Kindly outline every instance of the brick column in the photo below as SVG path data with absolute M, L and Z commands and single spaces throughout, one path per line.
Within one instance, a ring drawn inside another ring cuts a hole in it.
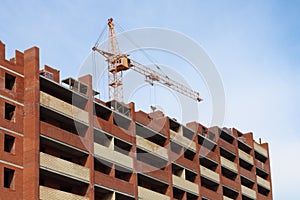
M 94 123 L 94 118 L 93 97 L 92 80 L 92 76 L 90 75 L 81 76 L 78 80 L 83 83 L 84 83 L 88 86 L 87 95 L 88 97 L 88 101 L 85 108 L 85 111 L 87 111 L 89 116 L 89 125 L 88 130 L 87 130 L 83 139 L 85 146 L 89 152 L 88 160 L 87 161 L 86 165 L 90 170 L 90 183 L 89 187 L 85 196 L 89 198 L 90 200 L 94 200 L 94 156 L 93 158 L 94 150 L 94 129 L 93 131 Z
M 23 199 L 27 200 L 38 199 L 39 195 L 39 137 L 40 129 L 39 125 L 40 109 L 39 105 L 40 101 L 40 97 L 39 70 L 39 50 L 36 46 L 25 51 L 24 56 L 24 112 L 23 125 L 24 129 L 23 156 L 24 169 L 23 174 Z

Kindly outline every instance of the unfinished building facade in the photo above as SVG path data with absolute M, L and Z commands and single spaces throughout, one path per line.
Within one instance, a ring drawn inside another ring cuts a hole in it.
M 14 59 L 5 60 L 5 45 L 0 42 L 0 123 L 0 199 L 26 199 L 99 200 L 129 200 L 133 199 L 150 200 L 168 200 L 172 199 L 189 200 L 272 200 L 272 189 L 268 143 L 261 144 L 254 141 L 252 132 L 244 134 L 234 128 L 230 129 L 215 127 L 208 128 L 195 121 L 184 125 L 158 111 L 153 113 L 146 113 L 135 110 L 134 102 L 126 105 L 114 101 L 104 102 L 94 96 L 98 93 L 92 89 L 92 77 L 88 75 L 78 79 L 68 78 L 61 81 L 59 71 L 47 66 L 40 70 L 39 49 L 34 47 L 22 52 L 16 51 Z

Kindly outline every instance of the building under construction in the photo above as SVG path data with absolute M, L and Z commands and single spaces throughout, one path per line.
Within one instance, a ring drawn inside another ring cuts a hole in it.
M 60 72 L 46 65 L 41 71 L 39 60 L 39 49 L 34 47 L 22 52 L 16 51 L 14 58 L 7 60 L 5 56 L 5 45 L 0 41 L 0 108 L 2 113 L 0 123 L 0 199 L 21 199 L 90 200 L 128 200 L 132 199 L 151 200 L 167 200 L 171 199 L 190 200 L 272 200 L 272 189 L 268 143 L 258 143 L 253 140 L 253 133 L 242 133 L 234 128 L 230 129 L 215 127 L 208 128 L 197 122 L 182 124 L 158 111 L 151 113 L 136 111 L 133 102 L 125 105 L 116 101 L 104 102 L 94 96 L 98 93 L 92 89 L 92 77 L 88 75 L 76 79 L 72 78 L 60 80 Z

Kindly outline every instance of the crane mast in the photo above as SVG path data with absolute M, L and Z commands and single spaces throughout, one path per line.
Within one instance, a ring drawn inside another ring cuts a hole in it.
M 123 71 L 128 69 L 128 64 L 127 66 L 124 62 L 128 60 L 126 56 L 121 54 L 119 46 L 114 27 L 113 19 L 112 18 L 108 19 L 108 52 L 112 54 L 107 54 L 108 70 L 108 81 L 109 99 L 111 100 L 115 100 L 121 102 L 125 101 L 124 100 L 123 81 Z
M 165 75 L 162 74 L 150 68 L 128 58 L 128 56 L 124 54 L 121 54 L 118 43 L 114 28 L 113 20 L 111 17 L 108 21 L 108 28 L 109 26 L 108 35 L 108 51 L 100 49 L 96 46 L 93 47 L 92 50 L 97 52 L 104 56 L 108 63 L 108 74 L 109 100 L 115 100 L 119 102 L 124 102 L 123 79 L 123 71 L 131 69 L 145 76 L 147 82 L 149 82 L 152 86 L 156 81 L 167 87 L 199 102 L 203 99 L 200 98 L 199 92 L 195 91 L 180 83 L 179 83 Z

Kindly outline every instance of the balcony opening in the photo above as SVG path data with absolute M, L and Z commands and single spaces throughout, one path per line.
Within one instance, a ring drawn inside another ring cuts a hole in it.
M 174 188 L 173 186 L 173 195 L 174 199 L 182 200 L 184 196 L 184 194 L 185 192 L 177 188 Z
M 113 138 L 112 136 L 107 134 L 104 132 L 99 130 L 99 131 L 94 129 L 94 142 L 96 142 L 96 143 L 106 147 L 109 148 L 113 148 Z
M 222 166 L 221 171 L 222 175 L 234 181 L 236 179 L 237 175 L 236 173 L 232 172 L 232 171 L 227 169 L 223 167 Z
M 218 166 L 218 163 L 206 157 L 204 157 L 200 156 L 199 161 L 200 161 L 200 165 L 201 165 L 213 171 L 217 171 L 216 170 Z
M 40 139 L 40 152 L 42 152 L 48 155 L 49 156 L 53 156 L 78 165 L 85 166 L 86 162 L 87 162 L 88 154 L 81 151 L 79 149 L 73 148 L 69 146 L 63 144 L 41 136 Z
M 215 139 L 215 134 L 211 132 L 205 132 L 202 134 L 198 133 L 198 142 L 201 146 L 201 148 L 204 147 L 206 148 L 204 148 L 207 152 L 207 150 L 211 151 L 215 151 L 217 144 L 216 146 Z
M 87 131 L 88 125 L 86 124 L 73 119 L 73 118 L 68 117 L 60 114 L 56 112 L 42 106 L 40 108 L 40 120 L 56 127 L 64 130 L 71 133 L 79 136 L 84 137 Z
M 243 176 L 241 176 L 241 184 L 251 189 L 253 189 L 254 183 L 254 181 L 247 178 Z
M 198 200 L 198 196 L 195 195 L 190 193 L 187 193 L 187 200 Z
M 222 147 L 220 147 L 220 155 L 225 158 L 233 162 L 234 162 L 234 161 L 236 157 L 236 155 L 230 151 Z
M 104 105 L 102 105 L 99 103 L 94 103 L 94 114 L 98 117 L 106 121 L 108 121 L 112 113 L 112 112 L 109 108 Z
M 115 195 L 116 198 L 114 199 L 119 200 L 134 200 L 134 198 L 132 197 L 117 193 Z M 107 200 L 106 198 L 105 200 Z
M 173 174 L 184 179 L 185 179 L 185 172 L 184 168 L 181 167 L 177 165 L 173 164 L 172 165 L 172 174 Z
M 260 154 L 255 151 L 255 158 L 263 163 L 265 163 L 267 159 L 266 157 Z
M 235 139 L 230 130 L 226 128 L 222 128 L 224 129 L 218 129 L 219 134 L 222 139 L 227 142 L 231 144 L 233 144 L 234 139 Z
M 261 177 L 261 178 L 266 179 L 268 178 L 269 174 L 263 170 L 262 170 L 258 168 L 256 168 L 256 174 Z
M 223 185 L 223 195 L 232 199 L 236 199 L 239 193 L 239 192 L 229 187 Z
M 165 143 L 167 138 L 163 135 L 158 132 L 155 131 L 145 126 L 140 124 L 136 124 L 136 134 L 154 143 L 163 147 L 164 147 Z
M 40 77 L 40 91 L 41 91 L 59 99 L 72 105 L 77 107 L 81 109 L 85 109 L 88 99 L 86 96 L 76 92 L 72 89 L 68 87 L 68 88 L 65 87 L 59 84 L 54 81 L 49 80 L 49 79 L 42 75 Z
M 174 119 L 169 119 L 170 129 L 175 132 L 177 132 L 177 133 L 181 131 L 180 128 L 181 130 L 181 125 Z
M 95 200 L 110 200 L 115 199 L 114 196 L 115 193 L 113 191 L 98 187 L 95 187 Z
M 239 159 L 239 163 L 241 167 L 249 171 L 253 170 L 252 169 L 253 165 L 251 165 L 251 164 L 247 162 L 242 159 Z
M 129 171 L 129 170 L 119 166 L 115 166 L 115 177 L 122 180 L 129 182 L 131 181 L 132 173 L 132 171 Z
M 238 140 L 238 148 L 247 153 L 248 154 L 250 154 L 252 149 L 251 147 L 242 141 L 240 141 L 244 139 L 240 138 Z
M 163 194 L 165 195 L 167 191 L 168 187 L 168 185 L 167 184 L 153 179 L 143 175 L 139 174 L 138 175 L 138 186 L 140 186 L 158 193 Z
M 253 199 L 248 197 L 244 195 L 242 195 L 242 200 L 253 200 Z
M 206 178 L 201 176 L 201 185 L 206 188 L 208 189 L 216 192 L 218 190 L 219 184 Z
M 189 140 L 193 140 L 194 134 L 194 132 L 186 127 L 182 126 L 183 128 L 183 136 L 189 139 Z
M 171 148 L 171 151 L 179 155 L 180 153 L 181 155 L 182 148 L 183 150 L 182 146 L 176 143 L 171 141 L 170 143 L 171 145 L 170 144 Z
M 40 169 L 40 177 L 39 181 L 40 185 L 49 188 L 47 189 L 52 189 L 51 192 L 53 192 L 53 195 L 57 195 L 56 191 L 54 190 L 59 190 L 77 195 L 79 195 L 84 196 L 86 193 L 88 189 L 89 184 L 81 181 L 80 180 L 76 180 L 72 178 L 67 177 L 60 174 L 54 173 L 45 169 Z
M 189 160 L 193 161 L 195 157 L 196 153 L 188 149 L 184 149 L 184 157 Z
M 265 196 L 268 196 L 270 191 L 269 190 L 265 188 L 260 186 L 259 184 L 258 186 L 258 193 L 259 193 Z
M 94 161 L 94 170 L 102 173 L 107 175 L 111 175 L 113 171 L 113 164 L 109 162 L 95 158 Z
M 5 88 L 9 90 L 13 90 L 15 87 L 16 77 L 7 73 L 5 73 Z
M 145 151 L 141 149 L 137 148 L 137 158 L 138 160 L 143 162 L 147 164 L 157 168 L 160 169 L 164 170 L 167 165 L 168 161 L 158 156 L 153 154 L 150 152 Z
M 14 182 L 15 170 L 9 169 L 4 167 L 4 179 L 3 184 L 4 182 L 4 187 L 7 188 L 14 189 Z
M 114 150 L 125 155 L 129 155 L 132 149 L 132 144 L 130 144 L 121 140 L 120 140 L 116 138 L 114 138 Z
M 15 153 L 15 137 L 5 134 L 4 137 L 4 151 L 10 153 Z
M 15 112 L 15 108 L 16 108 L 15 106 L 8 103 L 5 103 L 5 119 L 10 120 L 12 120 L 14 116 Z
M 194 183 L 196 180 L 197 174 L 194 172 L 187 170 L 186 171 L 186 180 L 187 180 Z
M 114 112 L 113 113 L 113 121 L 114 125 L 115 125 L 122 128 L 126 130 L 128 130 L 129 127 L 131 123 L 131 119 L 127 117 L 120 113 Z

